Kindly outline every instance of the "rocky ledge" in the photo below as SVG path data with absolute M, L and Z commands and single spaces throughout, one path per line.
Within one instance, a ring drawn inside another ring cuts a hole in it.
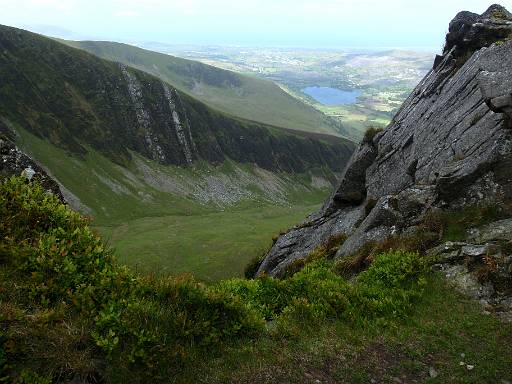
M 351 158 L 336 189 L 320 211 L 279 237 L 259 267 L 257 274 L 282 275 L 293 261 L 306 258 L 314 249 L 334 236 L 347 235 L 346 239 L 337 252 L 335 258 L 342 258 L 356 253 L 369 242 L 382 241 L 390 237 L 420 230 L 420 224 L 431 211 L 455 209 L 481 204 L 492 204 L 505 207 L 512 203 L 512 43 L 512 16 L 504 7 L 494 5 L 481 15 L 465 12 L 459 13 L 450 24 L 443 53 L 435 59 L 433 68 L 413 91 L 387 128 L 381 132 L 370 131 Z M 461 248 L 484 243 L 467 241 Z

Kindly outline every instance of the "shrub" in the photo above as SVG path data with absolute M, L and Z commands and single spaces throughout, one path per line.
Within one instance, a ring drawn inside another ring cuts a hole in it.
M 332 271 L 332 263 L 325 260 L 320 260 L 309 264 L 299 272 L 286 279 L 278 279 L 269 277 L 253 280 L 232 279 L 218 283 L 216 289 L 240 297 L 249 308 L 256 311 L 267 320 L 277 319 L 282 313 L 291 311 L 294 304 L 308 302 L 311 306 L 313 316 L 316 320 L 327 317 L 335 318 L 342 314 L 347 304 L 345 293 L 348 288 L 348 283 Z
M 347 306 L 351 290 L 351 286 L 344 279 L 333 272 L 331 262 L 321 260 L 307 266 L 288 281 L 295 299 L 306 298 L 310 303 L 314 304 L 314 313 L 316 319 L 326 318 L 340 318 Z
M 222 342 L 240 337 L 254 336 L 263 330 L 263 322 L 260 316 L 241 302 L 240 298 L 228 292 L 216 291 L 187 278 L 143 279 L 135 276 L 126 268 L 117 265 L 110 250 L 88 226 L 88 221 L 59 202 L 57 198 L 48 194 L 38 185 L 30 185 L 22 178 L 10 178 L 0 184 L 1 210 L 0 230 L 7 235 L 1 239 L 2 260 L 15 270 L 24 283 L 21 287 L 33 300 L 33 304 L 46 308 L 51 312 L 57 307 L 74 314 L 88 325 L 91 340 L 111 358 L 117 356 L 124 361 L 145 363 L 146 367 L 155 366 L 154 361 L 164 351 L 167 358 L 186 355 L 185 349 L 216 345 Z M 0 359 L 4 359 L 5 351 L 1 349 Z
M 385 317 L 403 317 L 409 310 L 413 302 L 421 296 L 426 285 L 426 274 L 428 270 L 428 265 L 426 259 L 422 258 L 418 253 L 401 251 L 391 251 L 386 253 L 379 254 L 369 268 L 359 275 L 355 300 L 352 304 L 356 306 L 353 310 L 359 319 L 369 316 Z
M 254 336 L 262 330 L 263 323 L 259 317 L 242 302 L 240 296 L 232 294 L 228 291 L 211 289 L 189 277 L 185 276 L 180 278 L 163 278 L 154 282 L 154 300 L 160 305 L 165 305 L 173 311 L 175 333 L 178 339 L 183 339 L 202 345 L 214 344 L 223 340 L 243 336 Z
M 240 298 L 248 308 L 258 312 L 263 319 L 270 320 L 276 318 L 288 304 L 290 299 L 289 287 L 284 280 L 267 277 L 260 278 L 262 279 L 252 280 L 234 279 L 222 281 L 213 288 L 220 292 L 224 292 Z
M 37 244 L 40 235 L 53 229 L 60 228 L 64 231 L 71 231 L 87 223 L 86 219 L 82 218 L 79 214 L 68 209 L 65 205 L 61 204 L 57 197 L 48 193 L 38 184 L 31 185 L 23 177 L 11 177 L 1 181 L 0 192 L 0 233 L 2 233 L 2 241 L 0 247 L 0 264 L 14 264 L 26 257 L 27 249 Z
M 373 140 L 377 134 L 383 131 L 383 128 L 375 127 L 369 127 L 365 132 L 362 142 L 363 143 L 369 144 L 373 142 Z

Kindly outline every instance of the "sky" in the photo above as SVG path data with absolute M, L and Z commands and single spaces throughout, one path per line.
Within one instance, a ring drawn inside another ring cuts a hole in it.
M 15 26 L 65 38 L 80 39 L 97 39 L 130 42 L 159 42 L 171 44 L 325 47 L 410 47 L 441 48 L 449 21 L 461 10 L 483 13 L 492 2 L 479 0 L 266 0 L 0 0 L 0 24 Z M 512 0 L 506 0 L 501 3 L 512 11 Z

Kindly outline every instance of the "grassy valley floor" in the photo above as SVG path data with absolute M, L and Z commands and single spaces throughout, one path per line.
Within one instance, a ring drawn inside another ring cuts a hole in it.
M 129 221 L 111 227 L 103 226 L 96 227 L 116 250 L 120 262 L 125 263 L 141 273 L 166 273 L 171 274 L 192 273 L 196 278 L 206 281 L 215 281 L 220 279 L 243 275 L 243 269 L 251 259 L 262 254 L 271 245 L 273 236 L 294 225 L 319 208 L 315 203 L 290 207 L 266 205 L 260 207 L 187 215 L 171 215 L 159 217 L 147 217 Z

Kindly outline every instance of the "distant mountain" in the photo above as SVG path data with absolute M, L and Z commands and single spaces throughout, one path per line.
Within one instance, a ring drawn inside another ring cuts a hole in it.
M 82 49 L 107 60 L 116 61 L 141 70 L 156 76 L 184 92 L 218 110 L 234 116 L 271 125 L 303 131 L 335 134 L 339 135 L 342 130 L 339 123 L 299 100 L 289 95 L 273 82 L 254 77 L 244 75 L 197 62 L 147 50 L 121 43 L 98 41 L 61 41 L 65 44 Z
M 93 39 L 93 37 L 89 35 L 84 35 L 80 33 L 57 26 L 53 25 L 37 24 L 29 24 L 31 25 L 21 26 L 22 29 L 26 29 L 30 31 L 52 37 L 70 40 L 82 40 Z
M 0 27 L 0 120 L 8 127 L 18 133 L 18 140 L 26 151 L 44 164 L 71 193 L 79 197 L 75 206 L 88 206 L 94 214 L 117 215 L 120 211 L 140 216 L 147 214 L 150 206 L 154 215 L 176 204 L 176 196 L 220 205 L 258 197 L 272 201 L 286 199 L 286 193 L 299 185 L 291 179 L 293 175 L 315 173 L 333 182 L 333 172 L 341 172 L 354 148 L 354 143 L 338 137 L 288 130 L 232 117 L 212 109 L 158 78 L 122 64 L 111 62 L 36 34 L 9 27 Z

